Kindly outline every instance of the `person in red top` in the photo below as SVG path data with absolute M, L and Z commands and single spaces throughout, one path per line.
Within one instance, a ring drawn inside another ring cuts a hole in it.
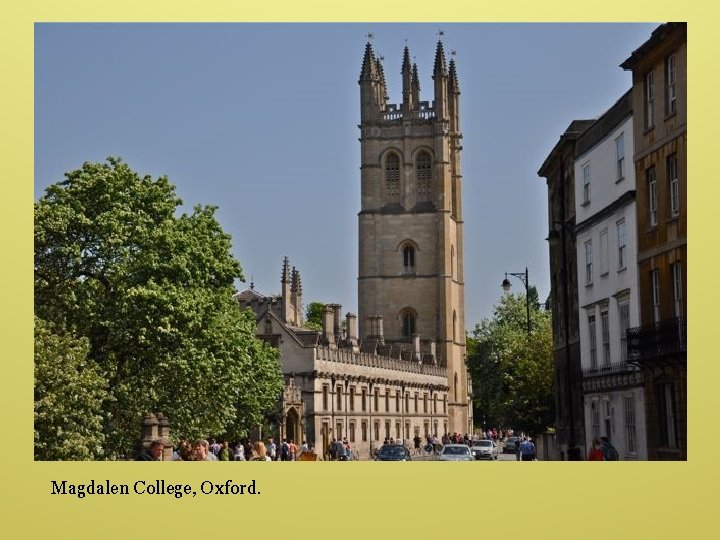
M 604 456 L 600 441 L 598 438 L 594 438 L 592 442 L 592 446 L 588 456 L 588 461 L 604 461 Z

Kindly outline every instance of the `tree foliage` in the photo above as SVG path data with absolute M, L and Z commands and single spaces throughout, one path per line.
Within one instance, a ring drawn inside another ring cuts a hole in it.
M 34 454 L 36 460 L 90 460 L 102 456 L 104 438 L 102 432 L 103 413 L 101 404 L 108 399 L 107 383 L 94 363 L 88 359 L 89 345 L 87 339 L 75 337 L 55 329 L 54 325 L 35 318 L 34 411 Z
M 554 401 L 552 367 L 552 335 L 549 312 L 538 309 L 537 292 L 531 286 L 530 303 L 531 333 L 527 333 L 527 316 L 525 295 L 508 294 L 503 296 L 496 308 L 493 318 L 484 320 L 475 327 L 472 336 L 468 336 L 468 361 L 475 397 L 475 418 L 480 421 L 484 419 L 488 427 L 492 426 L 505 427 L 536 433 L 545 431 L 554 421 Z
M 306 310 L 304 326 L 309 329 L 321 331 L 323 322 L 323 315 L 325 304 L 318 302 L 312 302 L 307 306 Z
M 66 180 L 51 186 L 35 206 L 35 311 L 40 317 L 61 324 L 89 342 L 88 356 L 108 383 L 111 399 L 104 400 L 106 449 L 111 456 L 130 452 L 139 437 L 142 414 L 159 411 L 170 417 L 172 433 L 178 437 L 191 438 L 245 427 L 258 420 L 267 404 L 277 399 L 283 385 L 276 351 L 254 338 L 255 321 L 251 311 L 243 313 L 232 298 L 234 279 L 243 277 L 239 263 L 230 253 L 230 238 L 215 219 L 215 208 L 196 206 L 191 214 L 175 215 L 181 202 L 168 178 L 141 177 L 118 159 L 111 158 L 104 164 L 86 163 L 79 169 L 66 174 Z

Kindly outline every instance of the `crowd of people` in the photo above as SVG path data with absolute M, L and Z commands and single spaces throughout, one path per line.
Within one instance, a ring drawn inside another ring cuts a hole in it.
M 270 436 L 266 443 L 260 440 L 252 441 L 248 439 L 242 440 L 231 446 L 227 440 L 222 441 L 199 439 L 192 442 L 181 440 L 175 448 L 171 460 L 176 461 L 297 461 L 303 453 L 313 454 L 315 449 L 305 441 L 298 447 L 291 438 L 283 439 L 278 446 Z M 142 451 L 136 460 L 142 461 L 161 461 L 164 447 L 162 440 L 154 440 L 147 449 Z

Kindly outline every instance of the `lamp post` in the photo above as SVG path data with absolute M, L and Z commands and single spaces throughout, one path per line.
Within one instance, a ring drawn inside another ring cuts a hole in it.
M 505 278 L 502 283 L 502 287 L 505 292 L 509 292 L 512 285 L 508 278 L 508 275 L 518 278 L 524 285 L 526 293 L 526 306 L 527 328 L 527 333 L 531 334 L 530 308 L 529 291 L 529 280 L 528 269 L 527 266 L 524 273 L 505 273 Z
M 434 399 L 433 400 L 434 395 L 435 387 L 432 383 L 429 388 L 430 392 L 430 420 L 431 418 L 430 426 L 430 432 L 431 440 L 434 435 L 435 437 L 433 419 Z
M 404 437 L 405 427 L 404 423 L 405 405 L 405 383 L 401 381 L 401 393 L 402 397 L 401 408 L 401 435 L 403 435 Z
M 369 428 L 370 432 L 369 439 L 369 447 L 370 459 L 374 459 L 373 452 L 373 435 L 374 427 L 372 423 L 372 393 L 373 381 L 369 379 L 368 384 L 368 390 L 369 412 Z
M 335 439 L 335 424 L 334 420 L 335 396 L 335 391 L 336 377 L 334 373 L 330 377 L 331 383 L 331 424 L 330 431 L 333 435 L 332 439 Z M 330 454 L 332 457 L 332 452 L 334 451 L 333 442 L 331 441 L 330 445 L 331 449 L 330 450 Z

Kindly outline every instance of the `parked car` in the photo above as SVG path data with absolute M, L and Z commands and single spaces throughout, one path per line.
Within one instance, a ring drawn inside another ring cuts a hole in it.
M 382 445 L 376 452 L 375 457 L 375 461 L 410 461 L 411 457 L 410 453 L 404 445 L 392 444 Z
M 497 460 L 498 458 L 498 452 L 497 445 L 491 440 L 485 439 L 483 440 L 475 441 L 470 449 L 472 454 L 476 460 L 484 459 Z
M 469 447 L 464 444 L 448 444 L 443 446 L 438 457 L 438 460 L 443 461 L 473 461 L 474 459 Z
M 517 447 L 520 443 L 519 437 L 511 436 L 506 439 L 504 443 L 503 449 L 503 453 L 516 453 Z

